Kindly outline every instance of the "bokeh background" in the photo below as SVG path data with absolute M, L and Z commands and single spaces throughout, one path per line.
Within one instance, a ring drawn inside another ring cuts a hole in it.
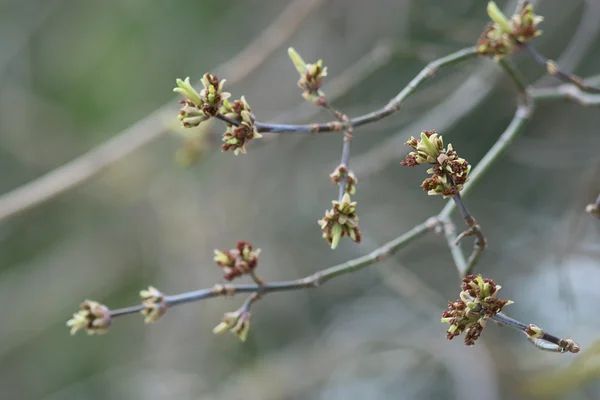
M 248 240 L 262 249 L 259 276 L 268 281 L 294 279 L 370 251 L 441 210 L 445 200 L 426 196 L 418 187 L 426 172 L 400 168 L 406 137 L 435 128 L 475 165 L 511 120 L 516 104 L 515 89 L 491 60 L 475 60 L 442 71 L 406 102 L 400 113 L 356 131 L 351 165 L 360 180 L 356 198 L 364 240 L 359 246 L 346 240 L 333 252 L 321 238 L 316 222 L 338 193 L 327 177 L 340 160 L 341 135 L 279 137 L 250 144 L 247 156 L 219 152 L 219 123 L 183 133 L 174 121 L 177 105 L 171 91 L 176 77 L 200 78 L 205 71 L 215 71 L 234 83 L 227 87 L 236 97 L 245 94 L 260 121 L 325 122 L 329 116 L 303 104 L 286 48 L 293 45 L 308 60 L 323 58 L 330 71 L 325 88 L 337 107 L 353 116 L 382 106 L 430 61 L 474 43 L 487 20 L 484 0 L 327 0 L 147 1 L 1 0 L 0 5 L 0 192 L 12 194 L 0 198 L 0 395 L 4 399 L 499 399 L 599 399 L 598 373 L 600 223 L 582 212 L 600 191 L 600 115 L 597 110 L 563 102 L 540 104 L 523 134 L 465 200 L 490 241 L 477 270 L 503 285 L 502 295 L 515 301 L 508 314 L 560 336 L 576 338 L 584 350 L 578 356 L 544 353 L 531 346 L 519 332 L 491 325 L 473 348 L 465 348 L 460 339 L 448 342 L 439 316 L 447 301 L 457 298 L 459 280 L 443 236 L 427 235 L 384 262 L 335 280 L 319 289 L 269 295 L 255 306 L 248 341 L 241 344 L 233 335 L 213 336 L 211 332 L 224 312 L 238 309 L 244 297 L 221 298 L 175 308 L 157 323 L 146 327 L 136 315 L 116 320 L 107 336 L 70 335 L 64 323 L 86 297 L 117 307 L 137 303 L 139 290 L 152 284 L 170 295 L 220 283 L 220 270 L 212 263 L 213 249 L 232 247 L 236 240 Z M 545 0 L 537 8 L 546 18 L 536 48 L 583 77 L 600 74 L 600 2 L 596 0 Z M 513 57 L 529 81 L 541 86 L 558 84 L 524 54 Z M 114 138 L 120 138 L 28 191 L 11 192 Z M 69 190 L 16 214 L 12 211 L 59 187 Z M 286 19 L 262 36 L 258 36 L 287 9 Z M 197 157 L 197 163 L 185 168 L 174 158 L 185 161 Z M 498 2 L 506 10 L 513 10 L 514 2 Z M 108 163 L 96 175 L 89 172 Z M 254 40 L 253 47 L 235 59 Z

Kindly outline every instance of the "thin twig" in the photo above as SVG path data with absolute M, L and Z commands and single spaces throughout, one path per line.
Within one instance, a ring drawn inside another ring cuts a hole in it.
M 516 329 L 526 334 L 532 344 L 542 350 L 562 353 L 567 352 L 578 353 L 580 349 L 579 345 L 578 345 L 570 339 L 562 339 L 550 334 L 543 332 L 540 338 L 532 338 L 527 332 L 529 326 L 509 317 L 502 313 L 499 313 L 490 318 L 499 324 Z
M 420 86 L 426 81 L 435 75 L 441 68 L 461 62 L 479 56 L 473 47 L 468 47 L 441 58 L 430 63 L 403 89 L 383 107 L 372 112 L 350 119 L 349 122 L 354 128 L 377 121 L 390 115 L 399 110 L 403 101 L 412 94 Z M 286 133 L 314 133 L 337 132 L 344 130 L 346 125 L 338 120 L 320 124 L 291 125 L 289 124 L 275 124 L 256 122 L 255 125 L 259 132 Z
M 380 171 L 390 163 L 396 163 L 398 159 L 398 148 L 402 148 L 409 137 L 422 130 L 424 126 L 436 127 L 436 131 L 446 131 L 455 125 L 471 112 L 489 96 L 493 89 L 496 77 L 502 73 L 495 66 L 487 64 L 470 73 L 468 78 L 451 93 L 448 98 L 436 105 L 428 112 L 416 119 L 401 130 L 364 153 L 354 158 L 354 172 L 363 179 Z
M 457 242 L 456 227 L 452 221 L 448 219 L 440 221 L 447 243 L 456 266 L 458 270 L 461 277 L 468 275 L 464 272 L 467 270 L 467 263 L 463 253 Z
M 525 79 L 521 73 L 513 64 L 509 59 L 503 59 L 498 62 L 503 69 L 513 81 L 516 87 L 519 94 L 523 97 L 527 97 L 527 92 L 528 86 L 526 83 Z
M 112 164 L 162 136 L 165 131 L 164 122 L 172 117 L 171 101 L 97 147 L 51 171 L 5 194 L 0 197 L 0 221 L 43 203 L 85 182 Z M 233 58 L 213 69 L 218 76 L 226 76 L 229 83 L 239 82 L 266 61 L 267 57 L 284 44 L 300 27 L 306 19 L 325 0 L 294 0 L 285 9 L 266 29 Z
M 527 50 L 534 60 L 544 66 L 549 74 L 556 77 L 564 82 L 572 83 L 584 92 L 593 93 L 600 93 L 600 88 L 586 84 L 583 79 L 575 75 L 562 71 L 554 61 L 550 60 L 537 51 L 529 44 L 523 44 L 522 46 Z
M 352 127 L 353 126 L 349 125 L 348 130 L 344 133 L 342 155 L 340 164 L 346 171 L 340 182 L 338 200 L 340 203 L 345 193 L 348 181 L 349 171 L 349 163 L 351 151 L 352 131 Z
M 537 101 L 564 100 L 573 102 L 583 106 L 600 106 L 600 95 L 586 93 L 574 85 L 572 84 L 565 84 L 551 88 L 539 88 L 531 90 L 531 97 Z
M 467 209 L 459 192 L 456 195 L 452 196 L 453 201 L 463 218 L 468 229 L 459 234 L 456 240 L 456 244 L 460 243 L 461 239 L 466 236 L 475 236 L 474 247 L 465 267 L 462 271 L 461 277 L 463 277 L 470 274 L 478 261 L 487 244 L 484 236 L 476 220 Z
M 212 287 L 165 297 L 164 301 L 168 307 L 189 303 L 222 296 L 231 296 L 243 293 L 257 293 L 262 291 L 262 294 L 311 288 L 317 288 L 336 277 L 357 271 L 373 264 L 384 260 L 414 240 L 419 238 L 436 227 L 439 221 L 435 218 L 430 218 L 403 234 L 366 255 L 331 267 L 317 272 L 306 277 L 290 281 L 274 282 L 265 283 L 261 286 L 257 284 L 235 284 L 217 285 Z M 115 317 L 137 313 L 144 309 L 143 304 L 109 311 L 111 317 Z
M 351 144 L 353 131 L 353 127 L 346 115 L 335 109 L 326 101 L 322 106 L 326 109 L 341 123 L 345 125 L 345 129 L 343 141 L 343 146 L 340 164 L 339 165 L 343 171 L 339 188 L 338 201 L 341 202 L 346 191 L 346 188 L 348 184 L 349 171 L 349 163 L 351 151 Z

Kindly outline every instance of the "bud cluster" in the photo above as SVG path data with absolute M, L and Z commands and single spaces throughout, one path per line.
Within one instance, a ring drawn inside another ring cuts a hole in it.
M 106 334 L 111 323 L 110 310 L 104 305 L 92 300 L 86 300 L 80 304 L 80 309 L 77 313 L 73 314 L 73 318 L 67 321 L 67 326 L 71 328 L 70 334 L 72 335 L 76 334 L 79 330 L 86 330 L 88 334 Z
M 526 327 L 524 332 L 529 338 L 536 339 L 542 338 L 544 335 L 544 331 L 540 328 L 533 324 L 531 324 Z
M 339 185 L 345 178 L 346 184 L 345 191 L 352 195 L 356 193 L 356 184 L 358 180 L 352 171 L 348 170 L 347 168 L 342 165 L 340 165 L 329 175 L 332 183 Z
M 255 124 L 255 120 L 250 107 L 244 96 L 239 99 L 231 103 L 225 100 L 220 111 L 224 116 L 231 120 L 237 121 L 240 125 L 235 125 L 231 123 L 226 123 L 227 127 L 222 139 L 223 143 L 221 147 L 221 151 L 233 151 L 235 155 L 241 153 L 246 154 L 246 146 L 249 141 L 253 139 L 257 139 L 262 137 L 257 130 Z
M 323 67 L 323 61 L 319 60 L 315 63 L 306 63 L 295 49 L 289 47 L 288 53 L 297 70 L 300 75 L 300 78 L 297 83 L 298 87 L 302 89 L 303 93 L 302 95 L 305 100 L 318 105 L 322 105 L 326 103 L 325 94 L 320 90 L 324 77 L 327 76 L 327 67 Z
M 459 157 L 450 143 L 445 149 L 443 142 L 442 136 L 438 136 L 435 130 L 431 130 L 421 132 L 420 139 L 410 138 L 405 144 L 413 148 L 414 151 L 409 153 L 400 165 L 413 167 L 423 164 L 432 164 L 433 166 L 426 171 L 432 176 L 424 180 L 421 186 L 430 195 L 442 195 L 444 198 L 455 195 L 462 189 L 464 184 L 468 181 L 468 177 L 471 167 L 465 159 Z
M 476 49 L 479 54 L 484 56 L 489 55 L 493 55 L 496 61 L 515 51 L 518 47 L 531 41 L 536 37 L 542 34 L 542 31 L 538 29 L 538 24 L 542 22 L 544 18 L 533 13 L 533 7 L 530 3 L 526 2 L 519 12 L 513 15 L 509 21 L 494 2 L 490 2 L 487 8 L 488 14 L 493 22 L 487 25 L 484 31 L 478 40 Z
M 220 80 L 214 75 L 207 73 L 202 78 L 203 89 L 198 93 L 192 85 L 188 76 L 185 80 L 177 79 L 176 82 L 178 87 L 174 88 L 173 91 L 180 94 L 186 98 L 179 102 L 183 105 L 179 113 L 179 119 L 184 127 L 188 128 L 197 126 L 201 123 L 218 114 L 220 108 L 225 100 L 229 98 L 231 94 L 223 91 L 224 84 L 226 80 Z
M 325 215 L 322 219 L 318 221 L 323 233 L 323 238 L 325 238 L 331 246 L 332 250 L 336 248 L 341 238 L 347 236 L 357 243 L 361 242 L 361 234 L 358 228 L 358 218 L 356 214 L 356 202 L 351 202 L 350 195 L 346 192 L 341 201 L 332 201 L 333 206 L 331 210 L 326 210 Z
M 234 334 L 243 342 L 245 342 L 250 328 L 250 322 L 251 312 L 246 309 L 246 307 L 242 307 L 242 308 L 234 312 L 225 313 L 221 322 L 212 330 L 215 335 L 229 331 Z
M 260 252 L 260 249 L 253 250 L 253 246 L 247 242 L 239 241 L 236 246 L 236 248 L 225 251 L 215 250 L 215 254 L 214 261 L 222 268 L 224 273 L 223 278 L 228 281 L 230 281 L 237 277 L 253 272 L 257 265 Z
M 140 312 L 145 316 L 144 323 L 152 323 L 157 321 L 164 315 L 168 308 L 167 304 L 165 300 L 165 296 L 157 289 L 151 286 L 146 290 L 141 290 L 140 295 L 144 309 Z
M 487 320 L 500 312 L 505 306 L 513 302 L 509 300 L 501 300 L 496 297 L 497 293 L 501 286 L 496 284 L 491 279 L 485 279 L 480 275 L 469 275 L 463 279 L 461 290 L 460 297 L 457 301 L 448 303 L 448 309 L 442 313 L 441 322 L 451 324 L 447 331 L 447 339 L 450 340 L 464 332 L 466 333 L 465 338 L 465 345 L 472 346 L 479 337 L 486 324 Z

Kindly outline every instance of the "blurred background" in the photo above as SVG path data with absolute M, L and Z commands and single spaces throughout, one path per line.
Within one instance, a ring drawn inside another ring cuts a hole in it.
M 140 315 L 116 319 L 107 336 L 70 335 L 65 323 L 85 297 L 115 307 L 138 303 L 138 291 L 152 284 L 169 295 L 220 283 L 222 274 L 212 261 L 214 248 L 232 248 L 237 240 L 247 240 L 262 249 L 258 272 L 265 281 L 295 279 L 369 252 L 440 211 L 445 200 L 426 196 L 419 187 L 426 171 L 409 171 L 398 164 L 407 151 L 403 141 L 425 129 L 436 129 L 475 165 L 511 121 L 516 105 L 515 89 L 496 64 L 483 58 L 445 69 L 407 101 L 398 114 L 355 131 L 351 167 L 359 178 L 356 197 L 363 240 L 359 246 L 345 239 L 331 252 L 315 223 L 338 195 L 327 175 L 338 165 L 343 140 L 336 133 L 319 136 L 288 135 L 250 143 L 247 156 L 219 152 L 220 123 L 182 132 L 174 120 L 178 108 L 172 92 L 176 77 L 198 80 L 207 70 L 227 79 L 234 98 L 245 94 L 259 121 L 324 122 L 330 117 L 304 103 L 296 86 L 297 76 L 285 49 L 293 45 L 308 62 L 321 58 L 330 69 L 324 88 L 336 107 L 353 116 L 381 107 L 430 61 L 475 43 L 487 19 L 484 0 L 331 0 L 145 1 L 1 0 L 0 5 L 0 193 L 0 249 L 0 397 L 7 399 L 520 399 L 600 399 L 600 320 L 597 316 L 600 248 L 600 224 L 582 211 L 600 191 L 599 111 L 564 102 L 540 103 L 522 135 L 465 200 L 490 242 L 477 270 L 502 285 L 502 297 L 516 301 L 506 312 L 525 323 L 534 323 L 560 337 L 573 337 L 584 349 L 577 356 L 540 352 L 516 331 L 490 324 L 475 346 L 467 349 L 460 338 L 447 342 L 439 314 L 458 294 L 460 281 L 443 236 L 429 234 L 380 264 L 336 279 L 319 289 L 268 295 L 253 308 L 252 327 L 246 344 L 231 335 L 214 336 L 211 331 L 225 312 L 239 308 L 245 297 L 215 299 L 174 308 L 156 324 L 145 326 Z M 538 1 L 538 13 L 546 17 L 536 49 L 583 77 L 600 74 L 600 2 L 596 0 Z M 512 58 L 536 87 L 558 84 L 524 53 Z M 52 175 L 44 175 L 108 141 L 106 145 Z M 516 2 L 499 1 L 500 6 L 511 13 Z M 37 184 L 12 191 L 41 177 Z

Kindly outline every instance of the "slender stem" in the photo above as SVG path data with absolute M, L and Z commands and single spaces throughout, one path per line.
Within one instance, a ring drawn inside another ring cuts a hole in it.
M 469 47 L 458 51 L 429 63 L 416 77 L 411 80 L 407 86 L 403 89 L 381 109 L 350 119 L 349 124 L 355 128 L 367 124 L 377 121 L 390 115 L 399 110 L 402 102 L 413 93 L 427 80 L 434 76 L 443 67 L 456 64 L 465 60 L 477 57 L 478 55 L 474 47 Z M 338 120 L 326 123 L 320 124 L 292 125 L 282 124 L 273 124 L 256 122 L 255 126 L 259 132 L 284 133 L 314 133 L 335 132 L 345 130 L 346 124 Z
M 259 293 L 264 294 L 274 292 L 289 291 L 310 288 L 317 288 L 330 280 L 342 275 L 357 271 L 373 264 L 384 260 L 411 242 L 421 237 L 440 223 L 437 218 L 429 218 L 402 235 L 383 245 L 367 255 L 353 259 L 317 272 L 303 278 L 288 281 L 264 283 L 264 285 L 252 284 L 236 284 L 216 285 L 212 287 L 165 297 L 165 302 L 168 307 L 189 303 L 222 296 L 231 296 L 242 293 Z M 143 304 L 109 311 L 112 318 L 139 312 L 144 309 Z
M 464 230 L 457 238 L 456 241 L 457 245 L 464 236 L 474 236 L 475 238 L 473 250 L 463 270 L 457 263 L 457 267 L 462 277 L 469 275 L 477 263 L 486 246 L 486 239 L 475 219 L 467 209 L 459 192 L 452 197 L 455 205 L 461 214 L 468 228 L 465 232 Z
M 550 60 L 537 51 L 529 44 L 524 44 L 523 46 L 529 53 L 535 61 L 545 66 L 548 73 L 564 82 L 568 82 L 573 84 L 585 92 L 594 93 L 600 93 L 600 88 L 586 84 L 580 77 L 563 71 L 558 67 L 554 61 Z
M 516 87 L 519 94 L 524 98 L 527 94 L 527 89 L 528 85 L 526 83 L 525 79 L 521 73 L 513 64 L 509 59 L 503 59 L 498 62 L 503 69 L 513 81 Z
M 600 106 L 600 95 L 586 93 L 574 85 L 570 84 L 564 84 L 553 88 L 540 88 L 531 90 L 531 97 L 537 101 L 566 100 L 571 101 L 583 106 Z
M 470 213 L 467 209 L 462 199 L 462 197 L 459 192 L 455 195 L 451 197 L 464 220 L 466 221 L 468 226 L 473 218 Z
M 478 244 L 481 243 L 478 238 L 474 244 L 473 250 L 467 261 L 467 265 L 462 274 L 462 277 L 468 276 L 472 273 L 474 268 L 477 264 L 486 246 Z
M 457 242 L 456 228 L 454 224 L 448 219 L 441 222 L 443 231 L 447 241 L 447 244 L 449 248 L 454 261 L 461 277 L 466 276 L 465 272 L 467 268 L 467 263 L 463 253 Z
M 459 63 L 466 60 L 478 57 L 478 53 L 474 47 L 468 47 L 431 62 L 397 95 L 382 109 L 351 120 L 353 126 L 355 127 L 366 124 L 390 115 L 400 109 L 401 103 L 409 96 L 415 92 L 417 88 L 421 86 L 425 81 L 433 77 L 441 68 Z
M 530 340 L 534 345 L 542 350 L 564 353 L 565 352 L 570 352 L 575 353 L 579 352 L 580 348 L 576 343 L 569 339 L 562 339 L 550 334 L 543 332 L 540 338 L 532 338 L 527 332 L 529 326 L 502 313 L 498 313 L 490 318 L 499 324 L 516 329 L 527 335 Z

